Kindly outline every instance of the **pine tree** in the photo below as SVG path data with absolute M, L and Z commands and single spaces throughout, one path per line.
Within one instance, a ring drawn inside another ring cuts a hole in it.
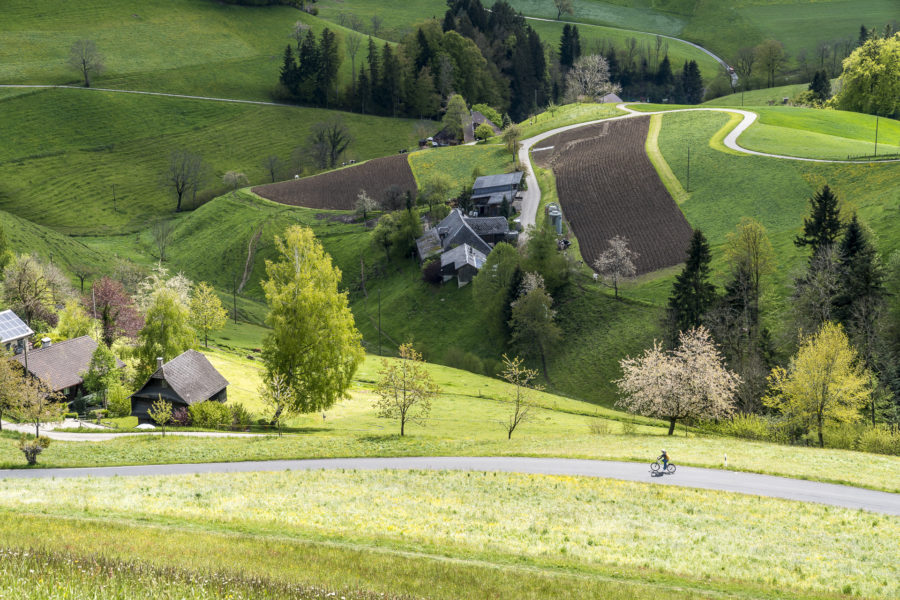
M 701 230 L 695 230 L 690 242 L 685 268 L 676 278 L 668 303 L 668 316 L 671 329 L 672 341 L 677 340 L 679 332 L 690 330 L 701 325 L 703 315 L 716 299 L 715 287 L 709 280 L 711 254 L 709 244 Z
M 879 263 L 877 251 L 868 239 L 855 215 L 848 225 L 840 245 L 840 290 L 835 300 L 835 317 L 848 327 L 854 319 L 854 306 L 867 301 L 879 301 L 884 293 L 884 274 Z
M 319 46 L 313 33 L 310 29 L 301 42 L 298 50 L 296 78 L 297 97 L 304 102 L 316 102 L 317 80 L 319 69 Z
M 808 88 L 813 94 L 818 101 L 826 101 L 830 96 L 831 85 L 826 72 L 823 70 L 819 70 L 815 72 L 813 79 Z
M 685 102 L 689 104 L 698 104 L 702 101 L 703 95 L 703 82 L 697 62 L 692 60 L 684 64 L 681 84 Z
M 826 185 L 810 199 L 810 217 L 804 219 L 803 234 L 796 237 L 794 242 L 797 247 L 809 246 L 811 252 L 810 256 L 811 260 L 815 258 L 821 250 L 828 246 L 833 246 L 842 231 L 843 226 L 840 220 L 840 212 L 837 199 L 828 185 Z
M 318 69 L 316 73 L 315 100 L 317 104 L 327 106 L 336 81 L 341 61 L 341 55 L 336 36 L 330 29 L 326 28 L 322 31 L 318 54 Z
M 372 91 L 369 77 L 364 67 L 361 67 L 357 80 L 355 105 L 361 113 L 365 114 L 370 110 L 372 99 Z
M 574 59 L 572 51 L 572 37 L 571 32 L 572 28 L 569 24 L 565 24 L 562 31 L 559 52 L 560 50 L 560 65 L 566 68 L 571 68 L 574 63 Z
M 287 45 L 284 53 L 283 64 L 280 74 L 280 82 L 292 95 L 296 94 L 297 74 L 297 67 L 293 51 L 291 44 Z
M 674 82 L 674 77 L 671 68 L 669 57 L 666 55 L 660 64 L 656 74 L 655 83 L 660 86 L 671 86 Z
M 858 41 L 858 46 L 862 46 L 869 39 L 870 35 L 869 31 L 864 24 L 860 26 L 859 38 Z

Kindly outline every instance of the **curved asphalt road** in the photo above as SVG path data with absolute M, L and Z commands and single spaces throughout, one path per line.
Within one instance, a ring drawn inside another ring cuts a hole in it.
M 724 470 L 680 467 L 674 475 L 651 476 L 647 465 L 640 463 L 569 459 L 516 457 L 403 457 L 399 458 L 347 458 L 246 462 L 157 465 L 91 468 L 10 470 L 0 471 L 0 478 L 51 478 L 172 475 L 295 470 L 340 469 L 377 470 L 437 470 L 506 472 L 594 477 L 725 491 L 824 504 L 900 516 L 900 495 L 846 486 Z
M 878 161 L 854 161 L 807 158 L 754 151 L 740 146 L 737 141 L 740 135 L 752 125 L 758 117 L 756 113 L 742 109 L 705 107 L 646 112 L 633 110 L 626 105 L 636 103 L 621 103 L 616 106 L 629 114 L 575 124 L 554 129 L 523 140 L 520 146 L 518 158 L 520 164 L 530 165 L 530 152 L 537 143 L 562 132 L 610 121 L 660 114 L 682 112 L 707 111 L 739 114 L 744 118 L 728 133 L 723 142 L 727 148 L 743 154 L 779 159 L 815 163 L 838 164 L 867 164 L 898 163 L 900 159 L 894 159 Z M 535 224 L 537 210 L 540 204 L 541 192 L 532 166 L 528 171 L 526 178 L 528 188 L 523 195 L 521 223 L 524 231 Z M 533 151 L 540 151 L 544 148 L 538 147 Z M 520 240 L 524 241 L 525 236 L 521 235 Z

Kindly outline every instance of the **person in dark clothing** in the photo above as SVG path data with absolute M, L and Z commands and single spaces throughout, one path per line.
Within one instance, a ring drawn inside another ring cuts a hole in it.
M 656 459 L 662 461 L 662 470 L 664 471 L 666 470 L 668 465 L 669 459 L 667 452 L 663 448 L 661 455 Z

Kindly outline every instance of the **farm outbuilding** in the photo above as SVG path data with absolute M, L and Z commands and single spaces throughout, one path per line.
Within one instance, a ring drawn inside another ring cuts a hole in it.
M 24 351 L 29 339 L 34 333 L 28 325 L 23 321 L 11 310 L 0 311 L 0 346 L 6 351 L 18 354 Z
M 491 245 L 478 235 L 472 224 L 479 226 L 477 222 L 482 219 L 466 218 L 459 209 L 453 209 L 448 216 L 418 239 L 416 243 L 420 260 L 424 262 L 429 257 L 461 245 L 466 244 L 485 255 L 489 254 L 491 250 Z
M 13 358 L 25 367 L 30 375 L 39 379 L 52 391 L 61 393 L 67 401 L 72 402 L 79 392 L 83 392 L 83 374 L 88 371 L 92 357 L 98 346 L 97 342 L 87 335 L 76 338 L 51 344 L 47 338 L 41 348 L 30 350 L 27 354 L 27 361 L 25 354 L 18 354 Z M 126 366 L 116 358 L 117 368 Z
M 512 206 L 522 181 L 523 173 L 518 171 L 511 173 L 478 177 L 473 185 L 472 200 L 479 217 L 493 217 L 500 216 L 502 206 L 505 200 L 508 206 Z
M 445 283 L 456 276 L 458 283 L 458 287 L 462 287 L 471 282 L 486 261 L 486 255 L 465 243 L 441 254 L 441 274 Z
M 225 403 L 227 399 L 227 387 L 229 383 L 215 368 L 203 354 L 194 350 L 188 350 L 165 364 L 158 358 L 158 367 L 141 389 L 131 396 L 132 408 L 132 415 L 137 417 L 140 422 L 152 422 L 147 410 L 160 398 L 171 403 L 174 410 L 187 407 L 207 400 Z

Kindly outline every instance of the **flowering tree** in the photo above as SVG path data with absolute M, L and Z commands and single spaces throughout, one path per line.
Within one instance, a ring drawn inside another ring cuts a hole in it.
M 628 240 L 618 235 L 607 241 L 610 247 L 595 260 L 594 266 L 601 276 L 605 284 L 614 289 L 615 298 L 618 299 L 618 286 L 623 279 L 635 277 L 636 271 L 634 262 L 640 255 L 628 248 Z
M 626 357 L 619 362 L 624 376 L 615 382 L 622 395 L 616 405 L 632 412 L 668 420 L 670 424 L 668 434 L 673 435 L 676 421 L 687 417 L 716 419 L 728 416 L 733 411 L 735 391 L 740 383 L 740 378 L 724 367 L 722 358 L 712 342 L 709 332 L 703 326 L 680 334 L 678 347 L 673 351 L 666 352 L 658 342 L 642 356 L 637 358 Z
M 513 407 L 512 412 L 507 420 L 502 422 L 508 432 L 508 440 L 519 424 L 530 419 L 532 406 L 530 390 L 540 390 L 541 387 L 532 383 L 537 376 L 537 371 L 525 368 L 522 359 L 518 357 L 510 358 L 504 353 L 503 357 L 504 369 L 501 375 L 512 386 L 511 399 Z
M 583 99 L 592 102 L 598 101 L 603 97 L 609 94 L 619 93 L 621 89 L 619 85 L 611 83 L 609 79 L 609 67 L 605 58 L 596 54 L 580 57 L 566 76 L 566 96 L 569 101 L 579 101 Z
M 85 299 L 88 308 L 96 312 L 93 316 L 100 321 L 103 341 L 109 348 L 120 335 L 134 339 L 143 326 L 143 321 L 132 299 L 125 290 L 122 283 L 108 277 L 104 277 L 94 283 L 91 296 Z

